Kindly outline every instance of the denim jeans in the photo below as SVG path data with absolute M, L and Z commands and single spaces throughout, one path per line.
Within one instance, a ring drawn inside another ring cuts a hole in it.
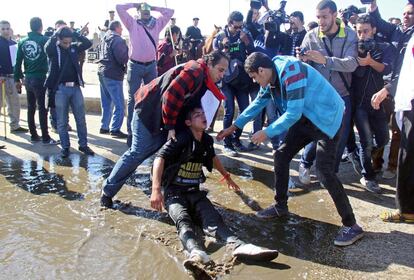
M 163 131 L 155 135 L 151 134 L 139 118 L 135 111 L 134 113 L 132 123 L 132 140 L 131 147 L 119 158 L 109 176 L 103 183 L 103 190 L 105 195 L 111 197 L 115 196 L 122 187 L 125 182 L 135 171 L 138 166 L 146 159 L 155 153 L 167 140 L 167 132 Z
M 385 112 L 381 110 L 374 110 L 372 107 L 368 109 L 358 106 L 355 112 L 355 124 L 359 134 L 361 147 L 360 152 L 360 156 L 362 167 L 362 174 L 366 180 L 375 180 L 375 175 L 372 164 L 372 154 L 375 150 L 383 148 L 388 142 L 389 138 L 388 126 Z M 374 148 L 374 137 L 376 145 Z
M 35 78 L 27 77 L 25 80 L 25 84 L 27 96 L 27 102 L 28 110 L 27 114 L 28 124 L 31 136 L 38 136 L 36 129 L 35 120 L 36 105 L 38 109 L 39 119 L 42 135 L 42 140 L 46 142 L 51 139 L 48 133 L 47 114 L 48 114 L 47 109 L 45 102 L 46 89 L 44 85 L 45 78 Z
M 128 100 L 127 104 L 128 108 L 127 124 L 127 128 L 128 134 L 132 134 L 131 126 L 131 122 L 133 117 L 135 104 L 135 99 L 134 97 L 136 92 L 142 83 L 147 84 L 157 77 L 157 69 L 156 62 L 146 66 L 129 61 L 128 64 L 127 76 L 128 88 Z
M 198 221 L 205 234 L 227 243 L 239 245 L 244 243 L 233 234 L 225 224 L 222 218 L 211 202 L 207 197 L 207 193 L 204 191 L 179 192 L 175 191 L 171 192 L 167 190 L 165 194 L 165 206 L 169 215 L 174 222 L 176 226 L 179 237 L 185 249 L 190 252 L 194 249 L 203 250 L 204 247 L 199 237 L 197 237 L 195 228 L 196 224 L 195 221 Z
M 70 148 L 70 140 L 67 128 L 68 127 L 69 111 L 69 107 L 70 107 L 74 116 L 76 124 L 76 128 L 78 137 L 78 141 L 79 147 L 87 147 L 87 129 L 86 125 L 85 116 L 84 99 L 81 90 L 79 86 L 71 87 L 67 87 L 60 84 L 55 96 L 55 101 L 57 117 L 57 127 L 62 148 Z
M 344 96 L 343 99 L 345 103 L 345 110 L 342 123 L 343 130 L 339 140 L 338 147 L 336 154 L 336 158 L 335 171 L 338 172 L 341 157 L 347 144 L 350 131 L 351 127 L 352 111 L 352 106 L 350 96 Z M 313 142 L 306 146 L 303 153 L 301 157 L 301 163 L 305 168 L 309 168 L 312 166 L 316 156 L 316 149 L 317 143 Z
M 5 93 L 5 97 L 7 106 L 8 115 L 10 120 L 10 130 L 14 130 L 20 127 L 20 104 L 19 95 L 17 92 L 16 86 L 15 85 L 14 78 L 4 77 L 0 77 L 0 89 L 3 95 Z M 3 94 L 3 88 L 1 84 L 1 83 L 4 79 L 5 83 L 5 91 Z M 3 105 L 3 97 L 1 97 L 0 100 L 0 106 L 2 109 Z
M 222 90 L 226 98 L 224 102 L 224 109 L 223 128 L 225 129 L 231 126 L 233 122 L 234 115 L 235 111 L 235 100 L 236 98 L 240 113 L 244 111 L 248 107 L 249 103 L 249 95 L 248 90 L 238 90 L 224 83 L 223 82 L 223 86 Z M 232 147 L 232 141 L 238 141 L 242 133 L 241 129 L 237 128 L 233 135 L 229 136 L 224 139 L 224 143 L 225 147 Z
M 112 132 L 120 131 L 123 122 L 124 116 L 125 105 L 124 101 L 123 86 L 123 81 L 115 80 L 105 77 L 102 75 L 98 75 L 100 83 L 101 104 L 102 112 L 101 125 L 101 129 L 109 130 L 109 126 L 112 118 L 112 122 L 110 130 Z
M 349 201 L 342 184 L 335 173 L 336 152 L 339 140 L 343 129 L 339 130 L 333 139 L 331 139 L 314 125 L 311 121 L 303 117 L 288 130 L 284 143 L 278 148 L 274 154 L 275 186 L 276 192 L 275 199 L 278 207 L 287 208 L 287 204 L 288 198 L 287 194 L 289 177 L 289 166 L 292 159 L 304 146 L 313 141 L 317 143 L 316 154 L 316 169 L 318 178 L 328 191 L 333 200 L 337 210 L 342 219 L 343 226 L 351 226 L 356 223 L 352 208 Z

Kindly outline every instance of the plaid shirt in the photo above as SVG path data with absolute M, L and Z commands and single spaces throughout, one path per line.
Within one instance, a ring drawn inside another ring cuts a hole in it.
M 138 89 L 135 95 L 135 107 L 140 119 L 151 133 L 157 133 L 163 127 L 168 130 L 174 129 L 179 112 L 186 101 L 191 98 L 201 98 L 208 88 L 219 100 L 223 100 L 224 96 L 211 79 L 208 74 L 208 68 L 203 60 L 196 61 L 192 60 L 184 64 L 176 66 L 148 84 Z

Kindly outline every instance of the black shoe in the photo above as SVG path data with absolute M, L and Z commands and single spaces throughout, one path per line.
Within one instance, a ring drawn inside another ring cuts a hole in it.
M 113 208 L 113 203 L 112 198 L 109 197 L 104 194 L 103 193 L 100 199 L 100 203 L 102 207 L 111 208 Z
M 12 132 L 10 133 L 27 133 L 29 130 L 25 128 L 21 127 L 19 127 L 10 131 Z
M 246 148 L 239 140 L 237 141 L 233 141 L 233 143 L 232 143 L 234 147 L 237 152 L 247 152 L 248 150 L 247 146 Z
M 69 148 L 62 148 L 60 152 L 61 157 L 63 158 L 67 158 L 69 156 L 70 152 Z
M 258 145 L 252 142 L 250 142 L 247 147 L 248 151 L 251 151 L 256 150 L 260 148 L 260 145 Z
M 287 208 L 281 207 L 275 204 L 273 204 L 268 207 L 264 209 L 257 212 L 256 213 L 256 217 L 263 219 L 269 219 L 280 218 L 285 216 L 289 213 Z
M 113 138 L 126 139 L 128 138 L 128 135 L 120 131 L 111 131 L 110 134 Z
M 105 129 L 101 128 L 99 132 L 101 134 L 109 134 L 109 130 L 107 129 Z
M 43 139 L 38 135 L 33 135 L 35 136 L 31 136 L 31 140 L 30 140 L 32 143 L 39 142 Z
M 93 156 L 95 153 L 87 146 L 83 147 L 79 147 L 79 151 L 83 152 L 84 154 Z

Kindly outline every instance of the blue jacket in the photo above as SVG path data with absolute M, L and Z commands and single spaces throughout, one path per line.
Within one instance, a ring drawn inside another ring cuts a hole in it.
M 309 119 L 314 125 L 331 138 L 335 136 L 341 125 L 345 107 L 344 102 L 338 93 L 326 79 L 316 70 L 307 64 L 301 62 L 297 59 L 290 56 L 275 56 L 273 60 L 280 84 L 281 92 L 277 92 L 269 86 L 261 88 L 255 100 L 243 112 L 234 123 L 238 128 L 242 128 L 245 124 L 251 120 L 265 108 L 268 102 L 274 102 L 277 107 L 282 114 L 279 118 L 267 127 L 264 131 L 269 138 L 279 135 L 286 131 L 300 119 L 302 115 Z

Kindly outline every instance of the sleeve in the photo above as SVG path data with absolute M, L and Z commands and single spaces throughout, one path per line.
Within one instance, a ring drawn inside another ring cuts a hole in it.
M 162 32 L 160 31 L 167 25 L 174 13 L 174 10 L 172 9 L 157 7 L 152 7 L 152 10 L 155 11 L 159 12 L 161 14 L 158 18 L 157 16 L 157 20 L 156 24 L 158 32 Z
M 177 141 L 174 141 L 171 139 L 164 144 L 160 149 L 156 155 L 156 157 L 164 158 L 163 159 L 168 162 L 175 161 L 180 157 L 180 156 L 187 144 L 190 139 L 190 137 L 185 133 L 181 133 L 176 136 Z
M 45 52 L 49 58 L 57 56 L 57 52 L 56 48 L 57 44 L 57 39 L 56 35 L 53 35 L 53 36 L 49 38 L 45 45 Z
M 128 10 L 135 7 L 135 4 L 133 3 L 130 3 L 126 4 L 117 4 L 116 7 L 117 12 L 120 18 L 120 19 L 126 28 L 130 31 L 132 28 L 135 21 L 133 17 L 127 12 Z
M 113 42 L 113 53 L 114 57 L 118 64 L 123 65 L 127 64 L 129 56 L 128 55 L 128 46 L 127 46 L 125 41 L 121 38 L 119 38 Z
M 248 33 L 247 34 L 249 42 L 246 46 L 246 54 L 248 55 L 254 52 L 255 50 L 253 38 L 250 32 Z
M 215 38 L 214 37 L 213 44 L 213 49 L 216 50 L 221 50 L 221 42 L 225 36 L 225 33 L 224 32 L 220 32 L 220 34 L 219 32 Z
M 78 48 L 77 46 L 78 52 L 80 52 L 85 51 L 91 47 L 92 46 L 92 42 L 86 37 L 75 32 L 74 31 L 74 36 L 79 43 Z
M 206 167 L 209 172 L 211 172 L 213 168 L 213 159 L 216 155 L 214 147 L 214 139 L 210 136 L 206 134 L 205 133 L 206 137 L 206 143 L 205 141 L 207 155 L 206 160 L 203 164 Z
M 349 32 L 344 48 L 343 58 L 333 57 L 326 57 L 327 61 L 325 67 L 331 71 L 344 72 L 354 72 L 357 67 L 358 67 L 358 63 L 356 59 L 357 55 L 357 46 L 358 40 L 355 32 Z
M 19 42 L 17 51 L 16 62 L 14 69 L 14 80 L 17 81 L 18 81 L 23 78 L 23 74 L 22 67 L 23 57 L 22 46 L 21 42 Z
M 396 26 L 382 19 L 378 8 L 373 12 L 369 13 L 369 14 L 374 21 L 374 23 L 377 29 L 377 32 L 384 34 L 389 40 L 390 43 L 392 35 L 396 30 L 398 30 Z
M 383 61 L 382 62 L 385 66 L 385 67 L 382 73 L 384 76 L 389 74 L 392 72 L 393 68 L 393 64 L 395 57 L 397 54 L 396 50 L 394 46 L 390 44 L 388 47 L 384 49 Z

